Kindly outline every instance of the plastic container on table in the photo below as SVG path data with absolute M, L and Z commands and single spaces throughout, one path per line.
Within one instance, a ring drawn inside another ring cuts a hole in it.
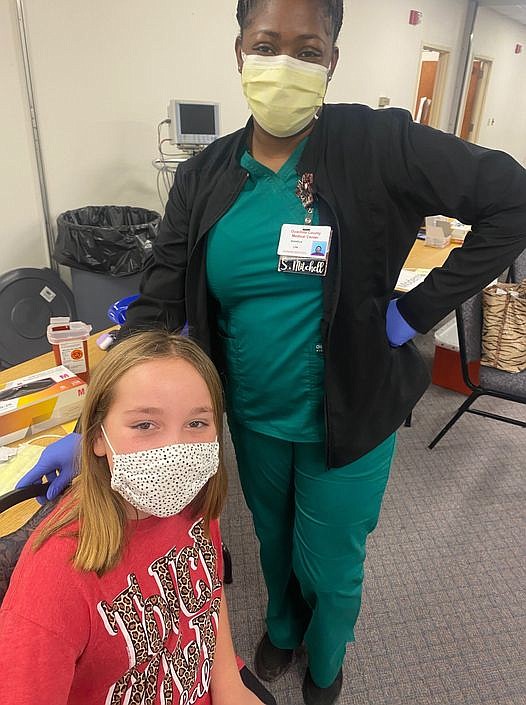
M 427 216 L 425 220 L 426 226 L 426 230 L 425 245 L 437 248 L 443 248 L 448 246 L 451 241 L 451 219 L 443 216 Z
M 432 383 L 465 395 L 470 395 L 471 391 L 464 381 L 462 373 L 456 318 L 452 318 L 434 333 L 435 349 L 432 371 Z M 480 361 L 473 361 L 468 364 L 470 378 L 476 385 L 479 381 Z
M 47 329 L 47 338 L 53 349 L 56 365 L 63 365 L 83 380 L 89 383 L 89 359 L 87 342 L 93 327 L 80 321 L 70 321 L 70 317 L 56 317 L 50 319 L 50 323 Z

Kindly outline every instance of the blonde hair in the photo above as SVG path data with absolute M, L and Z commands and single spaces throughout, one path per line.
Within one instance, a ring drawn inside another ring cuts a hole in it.
M 204 380 L 211 396 L 214 421 L 220 446 L 218 471 L 208 482 L 189 506 L 192 516 L 203 516 L 206 531 L 208 532 L 210 520 L 218 518 L 225 500 L 227 483 L 223 460 L 222 438 L 223 424 L 223 393 L 219 376 L 212 362 L 197 344 L 186 338 L 158 329 L 133 335 L 112 349 L 98 365 L 89 384 L 81 416 L 81 451 L 78 458 L 79 472 L 61 505 L 45 523 L 34 543 L 37 550 L 46 540 L 78 520 L 78 529 L 69 534 L 78 540 L 72 564 L 79 570 L 94 571 L 101 575 L 118 564 L 126 542 L 129 519 L 125 500 L 111 488 L 111 476 L 106 457 L 98 457 L 94 452 L 94 443 L 112 403 L 116 384 L 128 370 L 146 361 L 165 358 L 179 358 L 191 364 Z

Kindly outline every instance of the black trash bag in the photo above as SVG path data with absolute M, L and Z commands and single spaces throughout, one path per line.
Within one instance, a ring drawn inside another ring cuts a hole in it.
M 57 217 L 58 235 L 53 256 L 58 263 L 77 269 L 108 274 L 115 277 L 124 277 L 143 271 L 149 264 L 152 254 L 152 247 L 161 219 L 160 213 L 139 207 L 121 206 L 88 206 L 64 212 Z

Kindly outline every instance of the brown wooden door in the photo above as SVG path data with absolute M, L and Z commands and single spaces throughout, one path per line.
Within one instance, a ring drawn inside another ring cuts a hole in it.
M 473 133 L 475 127 L 473 111 L 479 87 L 479 83 L 483 76 L 482 60 L 474 60 L 473 63 L 472 68 L 464 112 L 464 114 L 460 137 L 468 141 L 472 139 Z
M 415 119 L 416 118 L 422 97 L 426 97 L 429 101 L 424 108 L 420 120 L 421 124 L 428 124 L 429 120 L 430 107 L 434 92 L 436 79 L 437 75 L 438 61 L 422 61 L 418 91 L 414 114 Z

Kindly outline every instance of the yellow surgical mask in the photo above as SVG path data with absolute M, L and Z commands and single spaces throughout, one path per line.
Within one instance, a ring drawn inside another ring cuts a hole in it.
M 328 73 L 329 69 L 324 66 L 299 60 L 286 55 L 273 56 L 243 55 L 244 61 L 241 74 L 244 93 L 255 121 L 267 132 L 276 137 L 289 137 L 299 133 L 308 126 L 322 106 L 327 87 Z

